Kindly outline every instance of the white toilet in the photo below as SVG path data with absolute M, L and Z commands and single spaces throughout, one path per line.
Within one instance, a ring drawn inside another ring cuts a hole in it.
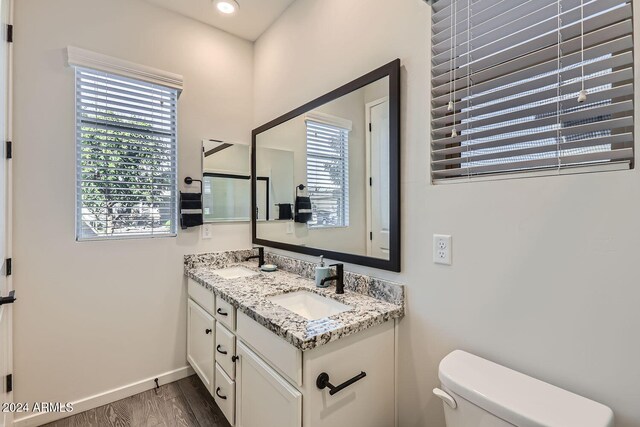
M 456 350 L 445 357 L 440 364 L 439 373 L 442 389 L 435 388 L 433 393 L 443 400 L 447 427 L 613 427 L 613 413 L 611 409 L 601 404 L 463 351 Z

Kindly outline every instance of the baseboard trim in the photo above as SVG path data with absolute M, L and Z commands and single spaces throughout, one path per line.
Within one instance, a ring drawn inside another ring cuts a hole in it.
M 74 408 L 73 413 L 39 413 L 33 414 L 20 418 L 14 420 L 13 427 L 34 427 L 61 419 L 81 412 L 99 407 L 137 394 L 155 388 L 155 382 L 154 381 L 157 377 L 160 385 L 166 384 L 176 381 L 194 374 L 193 370 L 189 365 L 181 368 L 154 376 L 91 396 L 72 402 Z

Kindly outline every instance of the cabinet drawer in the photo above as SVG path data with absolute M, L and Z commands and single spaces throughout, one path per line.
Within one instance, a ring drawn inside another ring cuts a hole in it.
M 287 377 L 295 384 L 302 385 L 302 352 L 290 344 L 250 318 L 240 311 L 237 320 L 237 334 L 242 340 L 256 351 L 274 367 Z
M 235 357 L 236 349 L 235 336 L 218 321 L 216 324 L 216 339 L 215 337 L 216 348 L 215 357 L 216 361 L 228 375 L 231 379 L 235 379 L 235 363 L 233 359 Z
M 188 294 L 190 298 L 212 315 L 214 314 L 214 305 L 215 297 L 213 292 L 207 289 L 190 278 L 188 278 Z
M 216 362 L 215 388 L 214 393 L 214 400 L 231 425 L 233 426 L 235 422 L 235 382 L 229 378 L 222 368 Z
M 236 312 L 234 307 L 229 303 L 218 296 L 216 298 L 216 311 L 215 316 L 218 321 L 222 323 L 231 331 L 235 331 L 236 319 Z

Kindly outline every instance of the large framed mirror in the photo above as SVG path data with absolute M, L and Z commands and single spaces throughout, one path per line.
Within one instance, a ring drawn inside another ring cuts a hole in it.
M 252 237 L 255 244 L 338 260 L 393 271 L 400 270 L 400 62 L 395 60 L 252 131 L 251 169 Z

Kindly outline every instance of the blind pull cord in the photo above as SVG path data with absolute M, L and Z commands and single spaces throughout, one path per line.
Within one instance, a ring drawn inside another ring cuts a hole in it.
M 584 0 L 581 0 L 581 5 L 580 9 L 581 13 L 581 89 L 578 96 L 577 100 L 580 104 L 587 100 L 587 93 L 585 89 L 585 85 L 584 82 L 585 78 L 584 69 Z

